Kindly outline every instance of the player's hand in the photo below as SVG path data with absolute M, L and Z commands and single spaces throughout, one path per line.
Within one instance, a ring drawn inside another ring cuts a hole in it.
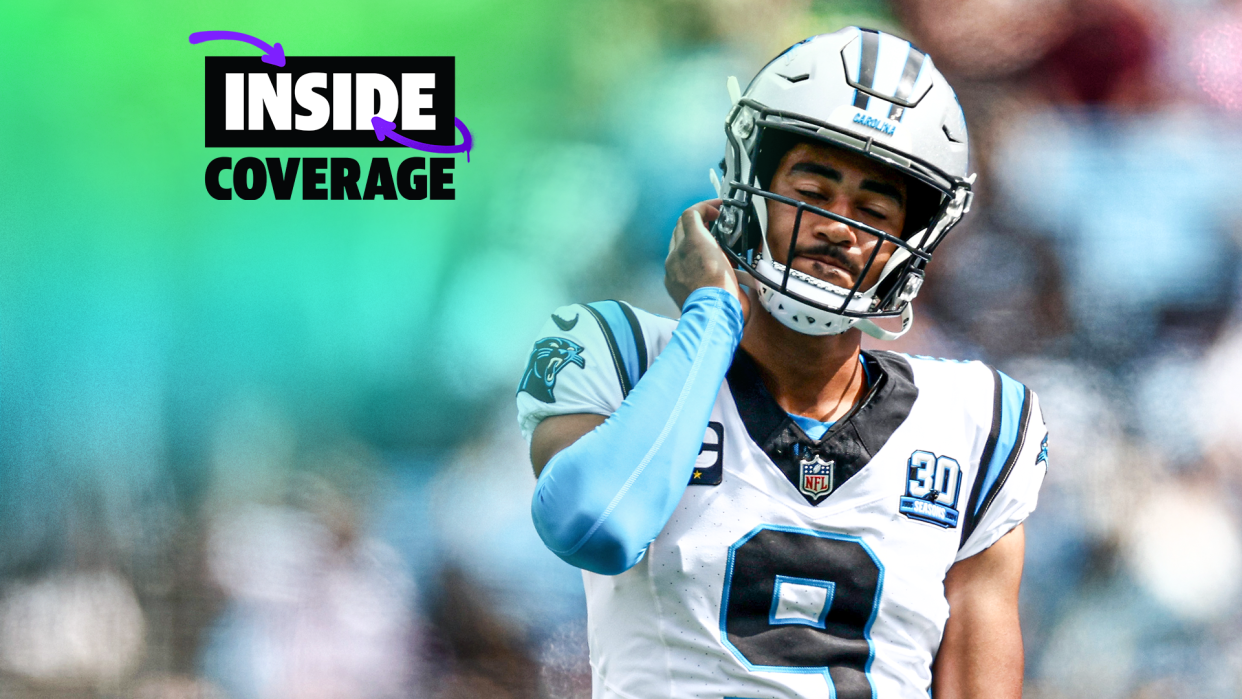
M 690 293 L 699 288 L 713 286 L 725 289 L 738 298 L 741 304 L 744 318 L 748 317 L 749 298 L 740 288 L 736 275 L 729 260 L 708 230 L 719 215 L 721 199 L 713 199 L 693 205 L 683 213 L 673 231 L 669 251 L 665 264 L 665 288 L 680 309 Z

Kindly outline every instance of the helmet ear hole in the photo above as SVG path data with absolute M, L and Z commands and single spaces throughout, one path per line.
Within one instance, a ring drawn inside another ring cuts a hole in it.
M 763 233 L 755 207 L 766 204 L 766 200 L 759 197 L 752 197 L 747 206 L 745 234 L 743 238 L 744 246 L 740 252 L 744 254 L 747 250 L 761 251 L 763 247 Z
M 941 192 L 930 186 L 907 175 L 907 197 L 905 222 L 901 236 L 904 240 L 908 240 L 911 236 L 928 227 L 941 206 L 944 196 Z
M 769 189 L 772 187 L 772 181 L 781 161 L 786 154 L 803 140 L 794 134 L 778 129 L 764 129 L 763 139 L 759 152 L 756 157 L 755 168 L 758 186 Z

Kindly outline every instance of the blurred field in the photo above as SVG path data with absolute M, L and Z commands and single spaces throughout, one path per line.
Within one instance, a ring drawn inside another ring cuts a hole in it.
M 552 307 L 612 297 L 673 316 L 660 280 L 669 229 L 683 207 L 712 195 L 706 172 L 722 155 L 727 76 L 747 80 L 772 56 L 799 39 L 854 23 L 900 33 L 928 51 L 957 88 L 970 125 L 978 193 L 974 210 L 936 254 L 904 352 L 989 361 L 1038 391 L 1051 432 L 1049 477 L 1029 527 L 1023 613 L 1030 698 L 1242 697 L 1242 278 L 1242 5 L 1222 0 L 854 0 L 838 2 L 730 0 L 470 1 L 413 7 L 381 0 L 191 6 L 65 1 L 0 7 L 0 698 L 292 699 L 589 697 L 583 599 L 579 575 L 542 548 L 528 518 L 533 479 L 511 401 L 531 340 Z M 470 163 L 457 159 L 454 202 L 216 202 L 203 191 L 202 172 L 210 158 L 301 154 L 202 147 L 202 56 L 251 54 L 245 46 L 187 44 L 192 30 L 243 30 L 303 55 L 456 55 L 458 114 L 477 137 Z

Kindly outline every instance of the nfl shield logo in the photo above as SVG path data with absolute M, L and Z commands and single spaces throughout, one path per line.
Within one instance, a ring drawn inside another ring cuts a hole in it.
M 833 471 L 834 461 L 825 461 L 818 455 L 814 455 L 814 459 L 804 459 L 800 461 L 800 491 L 811 498 L 818 498 L 831 492 L 834 486 L 834 480 Z

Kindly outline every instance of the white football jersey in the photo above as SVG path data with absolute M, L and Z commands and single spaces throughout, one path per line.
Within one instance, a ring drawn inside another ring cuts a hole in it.
M 584 572 L 595 699 L 834 697 L 838 699 L 926 698 L 931 684 L 931 668 L 949 612 L 942 585 L 948 569 L 956 562 L 986 549 L 1032 513 L 1046 469 L 1046 432 L 1035 395 L 1023 385 L 979 362 L 955 362 L 883 352 L 864 353 L 870 384 L 866 397 L 819 440 L 810 439 L 768 394 L 749 355 L 739 350 L 717 397 L 695 471 L 676 511 L 637 565 L 616 577 Z M 517 394 L 520 426 L 528 440 L 538 422 L 549 415 L 579 413 L 611 414 L 665 346 L 677 323 L 613 301 L 557 308 L 536 344 Z

